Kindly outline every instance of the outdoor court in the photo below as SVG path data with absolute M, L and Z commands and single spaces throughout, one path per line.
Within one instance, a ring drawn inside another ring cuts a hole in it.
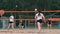
M 60 29 L 42 29 L 41 33 L 39 33 L 37 29 L 15 29 L 13 32 L 11 28 L 9 31 L 6 29 L 0 29 L 0 34 L 60 34 Z

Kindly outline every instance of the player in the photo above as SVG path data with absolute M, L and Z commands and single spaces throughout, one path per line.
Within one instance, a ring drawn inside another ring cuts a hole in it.
M 49 18 L 47 24 L 48 28 L 51 28 L 52 22 Z
M 22 19 L 19 25 L 19 28 L 22 28 L 23 30 L 24 26 L 24 22 L 23 24 Z
M 42 25 L 42 20 L 46 21 L 45 20 L 45 19 L 44 15 L 40 12 L 42 11 L 38 11 L 38 12 L 35 16 L 35 21 L 37 21 L 38 29 L 40 33 Z
M 14 16 L 12 14 L 9 18 L 9 24 L 8 29 L 9 29 L 11 25 L 13 30 L 14 30 Z

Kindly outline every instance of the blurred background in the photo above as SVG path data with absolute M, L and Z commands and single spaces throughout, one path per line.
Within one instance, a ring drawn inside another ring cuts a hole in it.
M 36 8 L 42 10 L 40 9 L 51 10 L 59 10 L 60 8 L 60 0 L 0 0 L 0 9 L 9 10 L 34 10 Z M 17 7 L 17 8 L 16 9 L 16 7 Z
M 56 28 L 54 29 L 58 28 L 59 30 L 60 26 L 60 19 L 59 21 L 60 17 L 60 0 L 0 0 L 0 9 L 5 11 L 4 15 L 1 16 L 0 21 L 0 28 L 7 28 L 8 26 L 9 19 L 8 21 L 8 19 L 11 14 L 13 14 L 15 19 L 15 23 L 14 27 L 17 28 L 19 27 L 17 26 L 21 23 L 21 19 L 24 25 L 24 28 L 37 28 L 37 25 L 34 20 L 34 17 L 37 12 L 33 10 L 35 10 L 35 8 L 39 10 L 42 10 L 42 12 L 45 16 L 47 18 L 56 18 L 57 20 L 53 19 L 55 20 L 52 20 L 52 28 Z M 47 23 L 44 23 L 42 27 L 45 28 L 47 28 Z M 45 11 L 45 12 L 44 13 L 44 11 Z M 47 11 L 47 12 L 46 13 L 46 11 Z M 51 11 L 52 11 L 52 12 L 51 13 Z M 57 19 L 57 18 L 58 18 L 59 19 Z

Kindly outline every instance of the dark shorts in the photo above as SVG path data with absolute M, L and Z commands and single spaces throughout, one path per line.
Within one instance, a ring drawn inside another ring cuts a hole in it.
M 52 24 L 50 22 L 47 24 Z
M 8 23 L 12 23 L 14 22 L 10 22 Z
M 25 25 L 23 24 L 22 22 L 21 26 Z
M 51 24 L 51 22 L 52 21 L 48 20 L 48 24 Z
M 24 24 L 21 24 L 22 27 Z
M 42 23 L 42 19 L 38 20 L 36 21 Z

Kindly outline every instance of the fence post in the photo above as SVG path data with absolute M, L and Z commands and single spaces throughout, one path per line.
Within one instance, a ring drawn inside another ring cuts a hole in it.
M 27 28 L 27 24 L 26 19 L 24 24 L 25 28 Z
M 58 23 L 58 28 L 60 28 L 60 20 Z

